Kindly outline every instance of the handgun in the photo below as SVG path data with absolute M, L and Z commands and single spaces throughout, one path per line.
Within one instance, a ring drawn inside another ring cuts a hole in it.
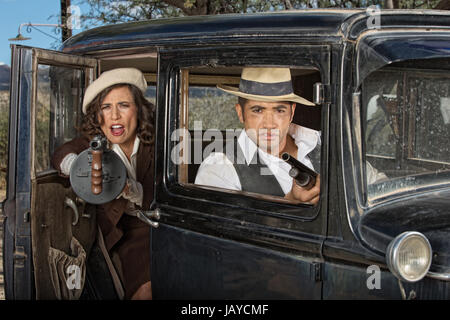
M 299 186 L 308 189 L 312 188 L 316 182 L 317 173 L 293 157 L 289 153 L 285 152 L 281 155 L 282 160 L 290 164 L 292 167 L 289 172 L 289 174 L 295 181 Z

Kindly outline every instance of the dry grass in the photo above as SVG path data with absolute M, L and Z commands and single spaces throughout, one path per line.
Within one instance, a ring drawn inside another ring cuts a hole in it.
M 3 254 L 2 250 L 3 246 L 3 219 L 0 215 L 0 300 L 5 300 L 4 284 L 3 265 Z
M 6 111 L 9 107 L 9 91 L 0 91 L 0 111 Z
M 2 228 L 3 224 L 3 219 L 0 215 L 0 300 L 4 300 L 5 298 L 4 286 L 3 263 L 3 251 L 2 253 L 3 245 L 3 232 Z M 9 103 L 9 91 L 0 91 L 0 117 L 8 117 Z M 5 180 L 5 176 L 4 172 L 0 171 L 0 201 L 3 201 L 6 192 L 5 187 L 6 185 Z M 0 141 L 0 146 L 6 146 L 6 141 Z M 0 158 L 0 163 L 6 163 L 6 159 Z M 6 154 L 6 152 L 0 152 L 1 155 Z M 6 139 L 3 134 L 1 139 Z M 6 151 L 5 149 L 1 151 Z
M 6 181 L 5 180 L 6 176 L 5 172 L 1 169 L 3 169 L 6 162 L 6 151 L 7 141 L 5 141 L 7 138 L 7 126 L 4 125 L 8 122 L 9 98 L 9 91 L 0 91 L 0 121 L 1 125 L 0 130 L 0 148 L 3 150 L 0 150 L 0 201 L 4 198 L 4 194 L 6 185 Z

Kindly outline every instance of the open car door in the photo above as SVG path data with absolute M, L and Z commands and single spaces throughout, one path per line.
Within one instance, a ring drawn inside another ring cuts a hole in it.
M 55 148 L 76 136 L 75 125 L 80 123 L 81 115 L 81 104 L 85 87 L 96 77 L 98 64 L 96 59 L 28 47 L 12 45 L 12 73 L 10 95 L 9 161 L 6 199 L 4 203 L 5 225 L 4 224 L 5 289 L 6 299 L 44 299 L 69 298 L 64 291 L 65 282 L 61 277 L 57 260 L 65 254 L 69 257 L 73 256 L 73 238 L 77 239 L 87 253 L 95 235 L 95 217 L 83 211 L 83 204 L 77 200 L 66 179 L 59 177 L 57 171 L 51 168 L 50 160 Z

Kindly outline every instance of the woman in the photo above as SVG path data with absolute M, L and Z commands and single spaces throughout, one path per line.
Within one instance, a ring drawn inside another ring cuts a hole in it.
M 110 254 L 114 252 L 119 255 L 123 279 L 126 299 L 151 299 L 150 266 L 150 242 L 149 227 L 132 214 L 133 210 L 141 208 L 145 210 L 149 209 L 153 193 L 153 154 L 154 132 L 154 106 L 144 98 L 144 94 L 147 88 L 147 84 L 143 75 L 139 70 L 132 68 L 120 68 L 105 72 L 87 88 L 83 101 L 83 118 L 81 130 L 83 137 L 75 139 L 63 145 L 55 151 L 52 160 L 53 166 L 64 176 L 69 176 L 71 165 L 77 155 L 89 147 L 89 141 L 96 135 L 101 134 L 107 138 L 110 148 L 116 152 L 124 163 L 127 169 L 127 182 L 123 192 L 118 198 L 106 204 L 97 206 L 97 221 L 103 236 L 106 248 Z

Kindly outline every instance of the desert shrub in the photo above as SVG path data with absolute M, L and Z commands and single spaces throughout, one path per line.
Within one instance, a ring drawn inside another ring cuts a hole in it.
M 6 174 L 7 160 L 8 146 L 8 142 L 9 104 L 9 91 L 0 91 L 0 200 L 3 198 L 6 187 Z
M 235 105 L 238 99 L 234 96 L 229 94 L 220 94 L 217 89 L 213 90 L 203 90 L 202 94 L 199 93 L 197 97 L 193 96 L 189 97 L 189 127 L 190 129 L 194 128 L 194 121 L 202 121 L 202 130 L 211 129 L 218 129 L 222 130 L 227 129 L 242 128 L 242 127 L 235 110 Z

